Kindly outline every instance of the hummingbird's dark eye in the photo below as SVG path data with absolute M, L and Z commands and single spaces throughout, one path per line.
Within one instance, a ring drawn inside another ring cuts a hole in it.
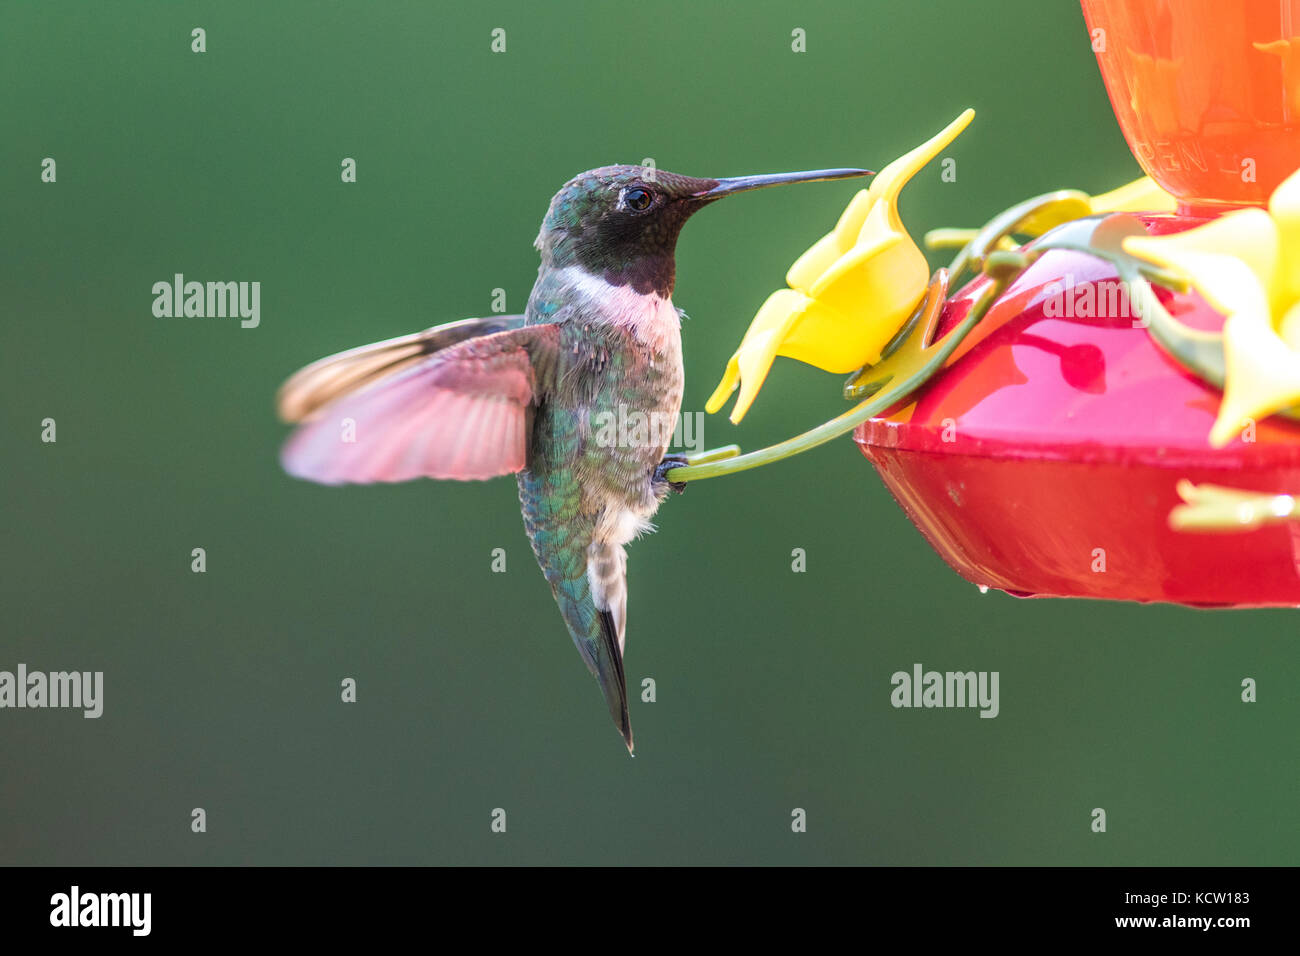
M 649 207 L 653 200 L 653 195 L 649 190 L 638 187 L 626 190 L 623 197 L 626 206 L 635 211 L 643 211 Z

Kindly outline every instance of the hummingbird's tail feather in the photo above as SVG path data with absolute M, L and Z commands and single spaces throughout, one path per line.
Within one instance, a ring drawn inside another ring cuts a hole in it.
M 599 684 L 606 701 L 610 715 L 620 732 L 630 753 L 633 749 L 633 737 L 630 723 L 622 649 L 621 628 L 613 610 L 597 608 L 592 594 L 589 576 L 562 580 L 555 589 L 555 597 L 576 646 L 588 668 Z
M 612 542 L 593 542 L 588 549 L 587 576 L 595 607 L 609 613 L 616 633 L 620 655 L 625 651 L 626 609 L 627 596 L 626 573 L 626 554 L 623 547 Z
M 630 754 L 634 752 L 634 744 L 627 699 L 626 682 L 619 631 L 613 616 L 609 610 L 597 610 L 600 627 L 600 640 L 603 658 L 613 661 L 613 678 L 618 690 L 616 694 L 606 689 L 608 682 L 604 675 L 599 677 L 611 717 L 615 722 Z
M 424 357 L 450 347 L 468 339 L 523 327 L 525 319 L 524 315 L 498 316 L 466 319 L 355 348 L 323 358 L 299 370 L 282 385 L 277 395 L 277 410 L 282 420 L 289 423 L 300 422 L 334 400 L 408 367 Z

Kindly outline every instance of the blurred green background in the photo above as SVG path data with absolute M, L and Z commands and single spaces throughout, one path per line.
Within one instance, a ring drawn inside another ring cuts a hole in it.
M 513 481 L 331 489 L 290 480 L 278 468 L 273 392 L 293 369 L 341 349 L 489 310 L 493 288 L 522 310 L 538 264 L 531 244 L 551 193 L 582 168 L 652 157 L 661 168 L 705 177 L 889 161 L 974 105 L 978 118 L 945 154 L 959 161 L 955 184 L 932 163 L 906 190 L 902 212 L 915 235 L 938 225 L 976 225 L 1020 198 L 1066 185 L 1100 192 L 1139 174 L 1110 113 L 1079 10 L 1070 3 L 852 3 L 465 4 L 389 3 L 4 4 L 0 9 L 1 457 L 0 668 L 104 670 L 105 715 L 95 722 L 70 711 L 0 711 L 0 863 L 698 863 L 1059 864 L 1294 863 L 1298 857 L 1295 615 L 1284 611 L 1222 612 L 982 595 L 929 550 L 849 439 L 770 468 L 696 485 L 661 509 L 658 532 L 630 547 L 629 685 L 654 677 L 657 703 L 632 702 L 638 757 L 629 759 L 564 628 L 522 533 Z M 685 309 L 686 411 L 700 410 L 750 319 L 794 257 L 832 225 L 856 186 L 820 183 L 733 199 L 692 220 L 679 247 L 676 302 Z M 781 359 L 742 428 L 709 417 L 704 442 L 760 447 L 840 412 L 840 378 Z M 912 666 L 1001 671 L 1001 715 L 891 709 L 889 675 Z M 150 286 L 179 272 L 192 279 L 261 281 L 262 326 L 244 331 L 235 320 L 154 319 Z M 1260 703 L 1239 703 L 1241 677 L 1259 680 Z M 342 157 L 358 160 L 358 183 L 340 183 Z M 340 703 L 340 680 L 357 679 L 358 703 Z M 1090 832 L 1092 807 L 1108 810 L 1108 833 Z M 190 833 L 191 808 L 207 810 L 208 833 Z M 207 549 L 207 574 L 190 573 L 193 547 Z M 57 419 L 57 445 L 39 441 L 44 417 Z M 494 807 L 507 809 L 508 833 L 489 832 Z M 793 807 L 807 809 L 808 833 L 791 833 Z M 207 30 L 207 53 L 191 53 L 191 28 Z M 39 181 L 45 156 L 57 159 L 57 184 Z M 489 52 L 494 27 L 507 29 L 507 53 Z M 495 547 L 507 549 L 508 573 L 490 573 Z M 807 30 L 807 53 L 790 52 L 793 28 Z M 807 550 L 807 573 L 790 571 L 794 547 Z

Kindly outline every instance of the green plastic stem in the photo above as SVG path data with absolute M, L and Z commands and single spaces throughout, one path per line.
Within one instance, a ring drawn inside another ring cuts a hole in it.
M 736 473 L 780 461 L 819 446 L 853 431 L 858 425 L 892 408 L 923 385 L 948 358 L 969 332 L 984 316 L 992 303 L 1002 291 L 1004 283 L 995 281 L 989 285 L 963 321 L 931 349 L 927 361 L 910 375 L 898 382 L 891 381 L 889 385 L 848 411 L 806 432 L 782 442 L 756 451 L 706 463 L 692 464 L 671 470 L 666 476 L 669 481 L 695 481 Z M 706 452 L 702 458 L 713 456 L 716 452 Z

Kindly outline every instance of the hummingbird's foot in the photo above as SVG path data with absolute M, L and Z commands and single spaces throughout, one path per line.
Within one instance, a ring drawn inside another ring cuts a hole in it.
M 680 482 L 669 481 L 665 475 L 673 469 L 685 466 L 689 463 L 686 456 L 678 454 L 665 455 L 655 470 L 652 479 L 652 488 L 657 496 L 661 498 L 670 490 L 678 494 L 684 493 L 686 482 Z

